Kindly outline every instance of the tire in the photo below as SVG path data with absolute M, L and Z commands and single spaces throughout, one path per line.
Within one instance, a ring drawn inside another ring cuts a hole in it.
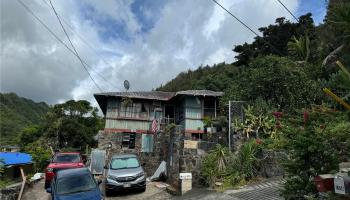
M 146 186 L 145 186 L 141 188 L 140 191 L 142 193 L 146 191 Z
M 50 183 L 49 182 L 45 182 L 44 188 L 45 190 L 50 187 Z
M 106 189 L 105 190 L 105 197 L 106 197 L 110 196 L 111 192 L 110 190 Z

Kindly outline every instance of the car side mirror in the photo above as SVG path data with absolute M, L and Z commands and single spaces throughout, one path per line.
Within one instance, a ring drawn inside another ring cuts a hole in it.
M 50 187 L 46 189 L 47 194 L 48 193 L 52 193 L 52 191 L 51 187 Z
M 105 164 L 104 169 L 108 169 L 108 166 L 106 165 Z
M 102 182 L 102 180 L 99 180 L 97 182 L 99 186 Z
M 146 163 L 142 163 L 141 167 L 142 165 L 142 167 L 146 166 Z

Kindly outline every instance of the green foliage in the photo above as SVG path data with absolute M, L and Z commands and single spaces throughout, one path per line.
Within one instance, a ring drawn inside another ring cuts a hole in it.
M 29 125 L 39 125 L 43 123 L 43 118 L 50 107 L 45 103 L 37 103 L 25 98 L 20 97 L 13 93 L 0 93 L 0 131 L 1 137 L 0 144 L 3 145 L 16 144 L 16 139 L 20 133 L 22 129 Z
M 45 137 L 49 138 L 52 142 L 57 148 L 62 148 L 66 147 L 79 148 L 83 149 L 87 145 L 94 146 L 95 144 L 93 137 L 103 126 L 102 120 L 97 114 L 97 108 L 92 107 L 88 101 L 82 100 L 77 101 L 71 100 L 61 104 L 57 104 L 50 109 L 46 117 L 46 124 L 44 128 L 45 132 Z
M 339 38 L 340 39 L 341 39 L 349 41 L 350 41 L 350 4 L 343 2 L 345 3 L 341 3 L 333 4 L 327 16 L 327 21 L 329 25 L 333 28 L 334 28 L 335 33 L 336 32 L 343 37 Z
M 43 171 L 47 165 L 49 160 L 52 158 L 52 155 L 50 150 L 48 146 L 42 144 L 46 143 L 42 140 L 28 144 L 24 150 L 32 156 L 34 163 L 34 168 L 36 172 L 43 172 Z
M 251 63 L 249 68 L 242 73 L 240 80 L 237 84 L 232 86 L 225 94 L 225 99 L 238 99 L 253 102 L 259 98 L 267 102 L 270 102 L 278 108 L 289 110 L 306 106 L 321 100 L 323 95 L 317 81 L 310 79 L 304 68 L 299 66 L 289 59 L 275 56 L 266 56 L 264 57 L 260 57 L 256 59 Z
M 282 56 L 288 56 L 288 43 L 293 36 L 297 37 L 304 36 L 306 32 L 310 37 L 311 41 L 315 39 L 315 27 L 310 13 L 299 17 L 300 23 L 293 23 L 289 21 L 282 17 L 281 18 L 277 18 L 275 24 L 264 27 L 259 28 L 259 31 L 262 32 L 263 37 L 256 37 L 254 41 L 250 44 L 236 45 L 233 51 L 239 54 L 234 57 L 238 60 L 234 63 L 239 66 L 242 65 L 247 65 L 253 60 L 257 57 L 263 55 L 270 55 L 270 54 Z
M 17 140 L 19 145 L 23 147 L 29 144 L 34 142 L 40 138 L 44 134 L 42 129 L 43 128 L 37 125 L 31 125 L 22 129 L 19 135 Z
M 254 178 L 257 174 L 259 166 L 258 160 L 256 156 L 259 150 L 258 144 L 253 140 L 251 140 L 243 144 L 242 146 L 236 155 L 230 153 L 226 147 L 219 145 L 203 159 L 201 173 L 204 178 L 209 186 L 214 187 L 216 182 L 223 182 L 226 187 L 231 187 L 239 184 L 244 183 Z
M 240 178 L 245 180 L 247 181 L 255 177 L 257 174 L 259 168 L 259 164 L 258 160 L 256 156 L 259 151 L 260 147 L 259 146 L 256 142 L 255 140 L 250 140 L 242 145 L 238 153 L 233 159 L 231 164 L 232 166 L 231 171 L 232 169 L 231 173 L 234 174 L 238 173 Z
M 222 181 L 227 172 L 226 171 L 227 160 L 229 156 L 229 153 L 227 148 L 222 146 L 218 144 L 214 150 L 207 155 L 204 159 L 202 164 L 202 168 L 201 172 L 204 177 L 206 178 L 207 184 L 212 187 L 214 186 L 216 181 Z
M 302 199 L 304 195 L 312 195 L 317 193 L 316 188 L 312 180 L 316 175 L 329 173 L 337 170 L 339 162 L 344 161 L 349 158 L 350 142 L 348 136 L 350 132 L 350 123 L 345 114 L 340 112 L 336 112 L 328 109 L 320 107 L 321 108 L 314 109 L 307 111 L 308 115 L 306 122 L 302 119 L 292 120 L 285 120 L 285 125 L 282 130 L 284 138 L 283 147 L 288 153 L 288 158 L 282 162 L 287 175 L 287 181 L 283 190 L 283 194 L 286 199 Z M 299 116 L 303 116 L 301 113 Z
M 245 118 L 244 122 L 241 123 L 236 120 L 234 126 L 236 129 L 236 131 L 243 133 L 249 139 L 252 135 L 259 138 L 260 137 L 264 138 L 268 137 L 275 138 L 277 133 L 277 130 L 275 126 L 276 125 L 276 121 L 271 115 L 257 114 L 254 111 L 252 106 L 248 106 L 248 107 L 244 109 L 245 113 Z
M 297 39 L 294 35 L 292 38 L 290 42 L 288 42 L 288 50 L 290 54 L 291 55 L 299 61 L 303 61 L 307 62 L 309 58 L 310 52 L 310 41 L 308 36 L 306 34 L 305 36 L 301 36 Z
M 4 168 L 5 170 L 4 164 L 4 160 L 2 159 L 0 159 L 0 176 L 1 178 L 1 174 L 4 173 Z

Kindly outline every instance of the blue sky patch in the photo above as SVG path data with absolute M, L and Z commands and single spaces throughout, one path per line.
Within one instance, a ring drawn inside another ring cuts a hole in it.
M 135 15 L 138 21 L 141 26 L 141 33 L 145 33 L 152 29 L 157 21 L 160 17 L 161 15 L 161 11 L 163 7 L 167 1 L 161 0 L 135 0 L 131 6 L 131 10 Z
M 328 3 L 327 0 L 300 0 L 300 5 L 298 8 L 296 15 L 298 17 L 301 15 L 303 15 L 309 12 L 312 13 L 312 16 L 316 25 L 323 23 L 323 20 L 326 14 L 327 8 Z

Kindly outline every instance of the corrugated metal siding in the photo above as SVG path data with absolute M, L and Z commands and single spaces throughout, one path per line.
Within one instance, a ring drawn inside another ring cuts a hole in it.
M 118 115 L 118 111 L 120 102 L 117 99 L 113 98 L 109 98 L 107 104 L 107 110 L 106 115 L 107 119 L 109 117 L 117 117 Z
M 104 128 L 119 129 L 125 129 L 142 130 L 149 130 L 150 128 L 150 122 L 146 121 L 136 121 L 126 120 L 122 120 L 106 119 L 106 127 Z
M 185 123 L 185 129 L 190 130 L 203 130 L 204 124 L 203 126 L 202 117 L 202 105 L 203 101 L 200 98 L 196 97 L 186 97 L 185 101 L 186 108 L 185 106 L 186 111 L 185 118 L 186 118 Z
M 186 108 L 186 115 L 185 113 L 186 118 L 199 119 L 203 118 L 202 117 L 202 113 L 200 108 Z
M 185 104 L 186 107 L 201 108 L 202 106 L 201 107 L 201 102 L 202 102 L 200 98 L 196 97 L 186 97 L 185 100 L 186 103 Z
M 202 121 L 203 120 L 196 120 L 190 119 L 186 119 L 186 124 L 185 129 L 188 130 L 204 130 L 204 125 Z

